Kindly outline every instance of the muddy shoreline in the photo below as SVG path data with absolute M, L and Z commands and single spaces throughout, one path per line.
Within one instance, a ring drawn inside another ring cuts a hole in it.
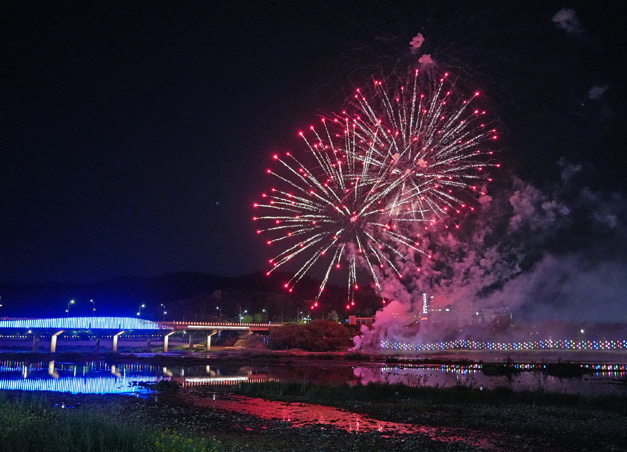
M 136 423 L 189 432 L 220 439 L 225 451 L 254 451 L 258 452 L 303 450 L 330 451 L 406 451 L 413 450 L 436 451 L 474 451 L 481 450 L 510 451 L 563 452 L 575 450 L 600 451 L 627 451 L 627 416 L 595 410 L 564 408 L 549 406 L 536 407 L 517 405 L 490 406 L 478 404 L 440 404 L 429 401 L 404 399 L 375 404 L 358 400 L 341 408 L 346 413 L 359 413 L 370 418 L 425 430 L 411 433 L 399 433 L 393 430 L 373 431 L 347 431 L 323 420 L 301 424 L 284 419 L 276 412 L 263 417 L 246 412 L 224 409 L 224 404 L 214 404 L 213 400 L 229 399 L 230 390 L 226 388 L 190 388 L 175 392 L 161 392 L 143 398 L 121 395 L 81 395 L 62 393 L 24 393 L 17 391 L 5 392 L 8 398 L 42 397 L 55 409 L 67 409 L 96 412 L 100 415 L 126 423 Z M 238 403 L 252 406 L 264 399 L 239 397 Z M 309 405 L 299 402 L 284 402 L 287 407 L 299 404 L 299 409 L 307 410 Z

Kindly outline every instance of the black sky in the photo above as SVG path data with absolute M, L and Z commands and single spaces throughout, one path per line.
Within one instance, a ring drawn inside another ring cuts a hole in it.
M 339 110 L 353 85 L 407 57 L 409 40 L 420 31 L 426 36 L 425 47 L 445 70 L 452 68 L 487 94 L 504 130 L 502 161 L 518 175 L 537 184 L 559 182 L 557 161 L 561 158 L 586 166 L 590 185 L 605 191 L 625 192 L 626 108 L 625 13 L 611 2 L 542 2 L 542 6 L 505 2 L 398 2 L 368 1 L 325 4 L 321 2 L 6 2 L 0 9 L 0 282 L 91 282 L 121 276 L 154 276 L 165 272 L 187 270 L 229 276 L 264 270 L 268 252 L 254 230 L 251 205 L 267 185 L 264 169 L 273 151 L 299 148 L 297 133 L 321 111 Z M 559 28 L 550 19 L 564 6 L 576 11 L 580 28 L 573 34 Z M 592 87 L 608 87 L 599 99 L 588 98 Z

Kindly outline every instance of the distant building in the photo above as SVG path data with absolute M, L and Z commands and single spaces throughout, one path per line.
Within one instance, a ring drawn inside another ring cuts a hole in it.
M 370 326 L 373 324 L 375 317 L 359 317 L 352 315 L 350 316 L 349 317 L 349 324 L 351 325 L 355 325 L 359 326 L 362 325 L 366 325 Z

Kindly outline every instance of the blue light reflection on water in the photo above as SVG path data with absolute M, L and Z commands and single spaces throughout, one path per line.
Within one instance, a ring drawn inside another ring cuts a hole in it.
M 68 392 L 74 394 L 128 394 L 149 393 L 149 389 L 134 385 L 135 379 L 111 377 L 85 378 L 72 377 L 59 379 L 50 378 L 46 379 L 23 379 L 17 380 L 0 379 L 0 390 L 44 391 L 61 392 Z M 157 377 L 143 377 L 141 381 L 155 383 L 158 381 Z
M 50 391 L 80 394 L 146 394 L 151 392 L 143 383 L 151 384 L 164 380 L 180 383 L 183 387 L 200 386 L 232 386 L 246 382 L 279 381 L 339 385 L 343 384 L 394 383 L 412 386 L 431 386 L 446 387 L 460 385 L 486 389 L 504 386 L 516 391 L 540 389 L 551 391 L 591 395 L 612 394 L 627 394 L 627 374 L 624 365 L 601 365 L 606 371 L 592 373 L 572 378 L 559 378 L 531 369 L 532 365 L 520 365 L 523 372 L 511 375 L 486 375 L 482 370 L 482 364 L 457 365 L 385 364 L 371 364 L 367 366 L 333 365 L 310 365 L 288 366 L 279 364 L 268 366 L 246 366 L 234 365 L 179 367 L 170 368 L 138 363 L 115 365 L 97 361 L 83 364 L 77 364 L 51 361 L 27 364 L 17 361 L 2 361 L 0 365 L 0 390 Z
M 68 392 L 74 394 L 126 394 L 130 395 L 145 394 L 152 392 L 146 385 L 157 383 L 162 380 L 176 382 L 185 387 L 202 385 L 223 386 L 237 385 L 243 382 L 258 382 L 267 380 L 267 375 L 261 370 L 254 371 L 250 368 L 237 366 L 232 368 L 214 369 L 209 366 L 179 367 L 170 368 L 138 363 L 115 365 L 97 361 L 83 364 L 66 363 L 53 361 L 28 364 L 16 361 L 1 361 L 0 366 L 0 390 Z
M 120 366 L 110 365 L 100 362 L 94 362 L 83 365 L 56 362 L 27 364 L 13 361 L 0 362 L 0 390 L 44 391 L 53 392 L 68 392 L 74 394 L 128 394 L 132 395 L 148 393 L 152 391 L 144 386 L 138 386 L 138 382 L 151 384 L 157 382 L 163 378 L 155 374 L 156 368 L 151 366 L 126 365 Z

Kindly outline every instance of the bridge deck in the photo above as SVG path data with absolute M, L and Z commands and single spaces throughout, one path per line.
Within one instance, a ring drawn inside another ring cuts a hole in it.
M 219 322 L 187 322 L 173 321 L 169 322 L 155 321 L 130 317 L 64 317 L 60 318 L 24 318 L 14 319 L 8 318 L 0 319 L 0 329 L 29 329 L 58 330 L 136 330 L 163 330 L 168 331 L 191 330 L 226 330 L 267 331 L 273 327 L 280 326 L 280 324 L 250 324 Z

